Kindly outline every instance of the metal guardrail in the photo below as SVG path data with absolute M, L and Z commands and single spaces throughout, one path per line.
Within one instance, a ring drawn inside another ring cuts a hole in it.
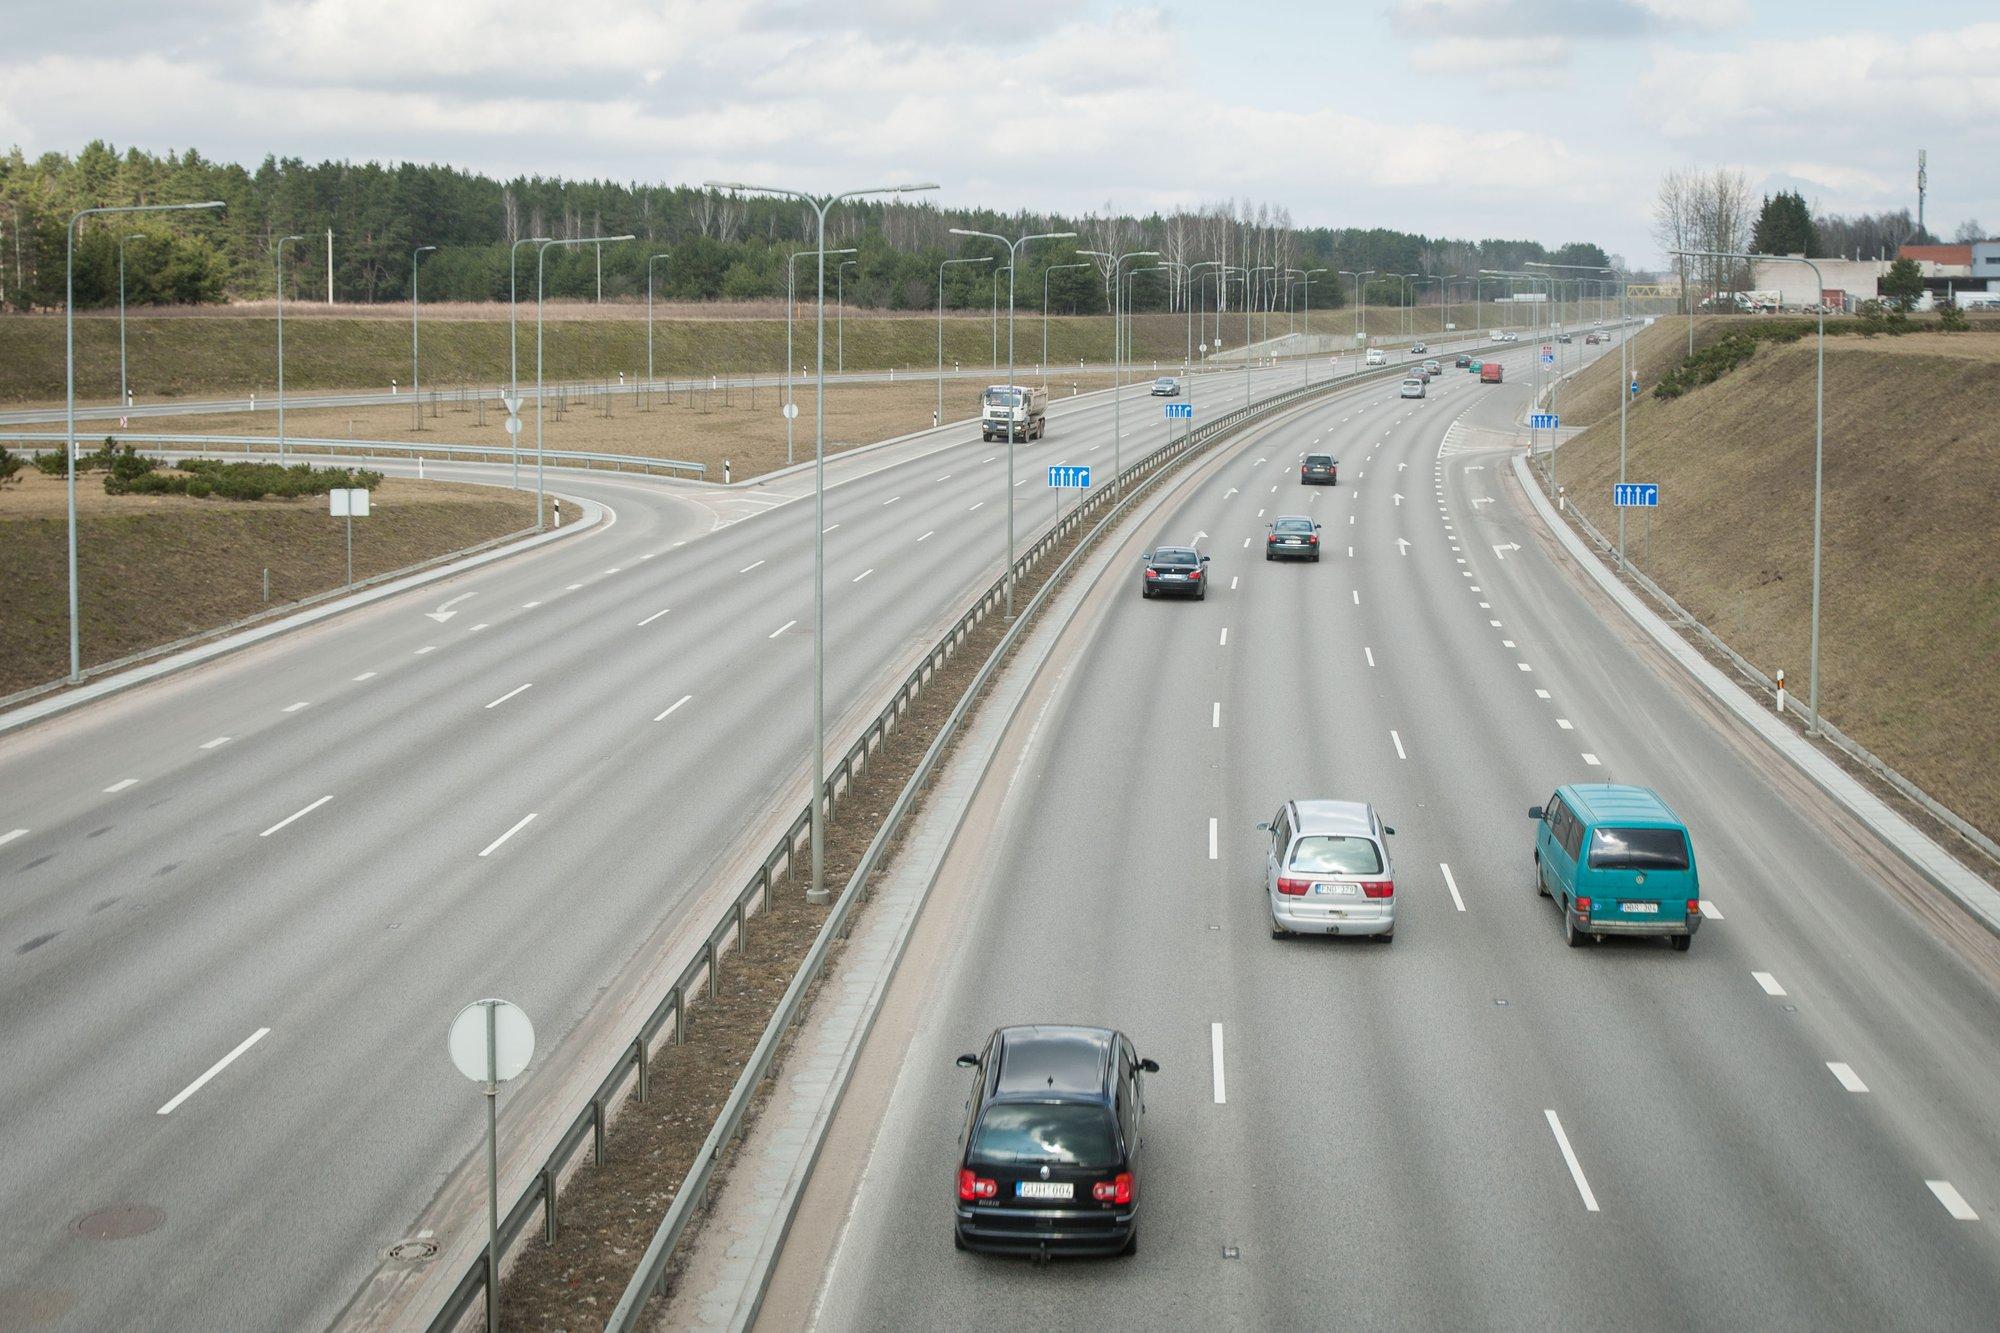
M 1828 721 L 1823 714 L 1817 719 L 1818 729 L 1827 741 L 1994 861 L 2000 862 L 2000 843 L 1945 806 Z M 1732 664 L 1739 673 L 1776 704 L 1777 682 L 1748 660 L 1685 609 L 1678 601 L 1628 559 L 1624 571 L 1647 593 L 1671 611 L 1678 625 L 1693 632 L 1701 641 Z M 1600 531 L 1573 500 L 1564 496 L 1564 504 L 1586 534 L 1602 551 L 1615 556 L 1616 543 Z
M 628 1329 L 664 1275 L 665 1267 L 699 1200 L 704 1202 L 723 1152 L 738 1132 L 756 1090 L 773 1066 L 785 1031 L 798 1017 L 807 991 L 824 967 L 833 940 L 845 937 L 848 921 L 898 826 L 978 693 L 1033 612 L 1076 558 L 1076 551 L 1026 606 L 944 725 L 887 815 L 781 1000 L 653 1238 L 607 1328 Z M 555 1144 L 525 1189 L 500 1219 L 497 1238 L 502 1258 L 539 1209 L 546 1240 L 555 1239 L 560 1180 L 587 1139 L 596 1164 L 603 1164 L 608 1114 L 628 1077 L 637 1077 L 634 1093 L 643 1103 L 649 1095 L 651 1049 L 671 1021 L 675 1045 L 685 1039 L 687 1004 L 700 985 L 714 998 L 718 958 L 744 934 L 780 874 L 788 874 L 810 829 L 810 806 L 796 817 L 705 936 L 704 941 Z M 820 796 L 828 816 L 904 713 L 983 619 L 1004 603 L 1007 581 L 1029 572 L 1081 523 L 1112 505 L 1091 535 L 1116 519 L 1138 490 L 1164 472 L 1165 466 L 1246 424 L 1310 397 L 1401 374 L 1401 366 L 1367 373 L 1290 389 L 1229 412 L 1142 457 L 1060 519 L 983 592 L 920 662 L 830 772 Z M 455 1329 L 487 1286 L 492 1266 L 483 1246 L 427 1327 L 433 1333 Z
M 393 455 L 412 458 L 442 456 L 448 461 L 512 462 L 517 456 L 514 450 L 471 445 L 438 444 L 400 444 L 388 441 L 310 437 L 287 437 L 287 447 L 321 451 L 316 457 Z M 92 438 L 110 438 L 120 442 L 186 446 L 169 452 L 225 452 L 268 453 L 276 451 L 277 440 L 270 436 L 157 434 L 114 430 L 100 435 L 93 429 Z M 647 472 L 690 473 L 705 480 L 708 466 L 697 462 L 593 452 L 543 450 L 541 457 L 562 466 L 593 470 L 599 464 L 616 471 L 635 470 Z M 44 447 L 22 451 L 33 455 L 64 443 L 46 432 L 0 432 L 0 441 L 37 443 Z M 517 457 L 524 464 L 532 462 L 533 450 L 522 449 Z M 84 454 L 79 440 L 79 458 Z

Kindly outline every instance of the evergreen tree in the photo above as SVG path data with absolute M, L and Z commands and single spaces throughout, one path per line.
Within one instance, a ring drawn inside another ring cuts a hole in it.
M 1764 198 L 1760 214 L 1754 226 L 1751 243 L 1752 250 L 1760 254 L 1817 256 L 1820 252 L 1818 235 L 1809 207 L 1801 194 L 1794 191 L 1783 191 Z

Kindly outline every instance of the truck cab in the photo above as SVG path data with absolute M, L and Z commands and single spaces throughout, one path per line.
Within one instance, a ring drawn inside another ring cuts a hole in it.
M 1019 440 L 1041 439 L 1045 433 L 1047 400 L 1045 391 L 1035 387 L 1015 385 L 994 385 L 984 391 L 981 414 L 982 441 L 1011 438 Z

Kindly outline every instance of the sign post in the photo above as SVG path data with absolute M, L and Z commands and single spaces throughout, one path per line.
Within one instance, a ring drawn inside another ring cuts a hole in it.
M 1638 507 L 1644 510 L 1646 514 L 1642 536 L 1642 560 L 1650 560 L 1650 514 L 1659 504 L 1659 485 L 1651 483 L 1614 483 L 1614 506 L 1620 508 Z
M 1559 416 L 1551 412 L 1536 412 L 1530 414 L 1531 436 L 1531 455 L 1536 445 L 1538 432 L 1546 429 L 1552 433 L 1551 443 L 1544 455 L 1544 471 L 1553 497 L 1556 488 L 1555 475 L 1555 458 L 1556 442 L 1553 433 L 1559 426 Z
M 1050 465 L 1047 469 L 1047 484 L 1057 495 L 1059 522 L 1061 517 L 1061 491 L 1067 489 L 1088 490 L 1092 482 L 1092 471 L 1088 465 Z
M 353 585 L 352 538 L 352 523 L 354 518 L 370 516 L 370 492 L 365 488 L 350 488 L 334 488 L 329 490 L 330 516 L 346 518 L 346 543 L 347 585 Z
M 510 437 L 510 446 L 512 453 L 512 488 L 519 490 L 519 437 L 522 427 L 519 415 L 519 411 L 523 403 L 523 397 L 503 395 L 502 400 L 508 414 L 505 429 Z
M 483 1084 L 487 1103 L 487 1157 L 489 1190 L 486 1295 L 488 1333 L 497 1333 L 498 1290 L 497 1205 L 497 1084 L 512 1079 L 525 1069 L 534 1051 L 534 1030 L 525 1012 L 506 1000 L 490 998 L 472 1002 L 455 1017 L 448 1031 L 448 1046 L 453 1063 L 467 1078 Z

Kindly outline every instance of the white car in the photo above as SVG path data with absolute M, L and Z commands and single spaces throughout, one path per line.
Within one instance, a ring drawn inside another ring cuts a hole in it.
M 1386 365 L 1386 356 L 1383 350 L 1378 348 L 1372 348 L 1367 351 L 1365 358 L 1365 364 L 1369 366 Z
M 1367 803 L 1331 800 L 1293 800 L 1256 828 L 1269 836 L 1264 877 L 1273 937 L 1300 934 L 1371 936 L 1386 944 L 1392 939 L 1396 925 L 1395 878 L 1387 838 L 1395 833 Z
M 1415 376 L 1402 380 L 1400 391 L 1400 396 L 1405 399 L 1421 399 L 1426 397 L 1426 388 L 1424 380 Z

